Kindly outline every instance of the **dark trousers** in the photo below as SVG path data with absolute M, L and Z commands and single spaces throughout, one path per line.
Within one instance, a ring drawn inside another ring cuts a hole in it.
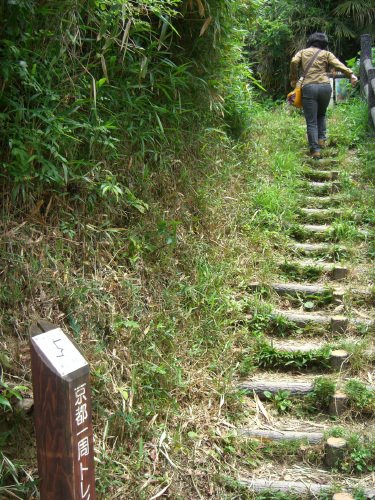
M 328 82 L 323 84 L 308 84 L 303 86 L 302 95 L 304 115 L 306 120 L 308 140 L 311 153 L 312 152 L 320 151 L 319 140 L 326 140 L 326 111 L 330 101 L 332 91 L 331 86 Z

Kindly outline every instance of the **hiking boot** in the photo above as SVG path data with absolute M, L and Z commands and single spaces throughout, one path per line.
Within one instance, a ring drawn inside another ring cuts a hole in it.
M 314 159 L 319 159 L 321 158 L 321 154 L 320 151 L 315 151 L 311 153 L 311 157 Z
M 325 148 L 327 145 L 326 140 L 318 140 L 318 143 L 321 148 Z

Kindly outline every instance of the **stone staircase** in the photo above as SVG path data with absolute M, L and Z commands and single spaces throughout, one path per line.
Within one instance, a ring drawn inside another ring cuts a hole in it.
M 366 498 L 375 498 L 374 476 L 370 474 L 351 476 L 340 469 L 348 444 L 346 438 L 328 433 L 335 426 L 340 426 L 349 434 L 356 427 L 357 420 L 361 422 L 360 428 L 374 433 L 374 415 L 358 415 L 358 409 L 353 406 L 346 391 L 353 379 L 351 369 L 353 352 L 341 345 L 357 346 L 361 344 L 362 334 L 367 340 L 374 329 L 373 309 L 374 299 L 373 290 L 356 286 L 351 279 L 355 270 L 355 258 L 349 263 L 354 250 L 341 244 L 331 223 L 345 215 L 354 217 L 359 241 L 366 239 L 367 233 L 359 227 L 351 208 L 345 208 L 345 198 L 340 191 L 340 175 L 336 159 L 327 158 L 310 164 L 303 172 L 304 177 L 298 227 L 290 233 L 296 238 L 289 247 L 290 259 L 279 263 L 281 276 L 292 276 L 293 282 L 251 283 L 246 289 L 251 293 L 274 298 L 277 305 L 272 313 L 276 326 L 281 320 L 284 326 L 283 337 L 278 337 L 276 332 L 265 335 L 264 341 L 274 355 L 296 353 L 304 354 L 325 352 L 321 362 L 316 359 L 314 370 L 284 366 L 282 370 L 269 366 L 263 371 L 260 367 L 254 376 L 240 382 L 238 388 L 251 398 L 257 409 L 257 416 L 252 424 L 237 431 L 240 439 L 251 439 L 266 443 L 301 442 L 301 446 L 319 446 L 321 451 L 321 464 L 317 467 L 294 464 L 280 468 L 277 464 L 262 465 L 249 477 L 240 477 L 239 483 L 256 497 L 263 491 L 278 492 L 298 498 L 332 498 L 336 500 L 356 498 L 355 491 L 361 488 Z M 317 380 L 328 373 L 332 385 L 331 392 L 326 401 L 318 401 L 319 411 L 314 413 L 314 421 L 306 412 L 297 418 L 273 415 L 271 402 L 279 395 L 285 398 L 292 407 L 300 402 L 317 396 Z M 374 363 L 374 346 L 367 344 L 356 351 L 357 362 Z M 369 380 L 362 380 L 369 392 L 374 390 Z M 309 276 L 320 280 L 309 284 Z M 305 310 L 304 304 L 311 306 L 313 310 Z M 343 255 L 347 258 L 345 264 L 340 262 Z M 290 327 L 285 336 L 285 324 Z

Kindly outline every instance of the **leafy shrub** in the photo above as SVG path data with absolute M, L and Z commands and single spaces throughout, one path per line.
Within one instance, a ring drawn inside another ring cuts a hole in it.
M 289 397 L 290 396 L 290 392 L 286 390 L 280 390 L 273 394 L 268 391 L 264 391 L 265 397 L 271 401 L 275 407 L 278 413 L 282 414 L 288 412 L 292 408 L 293 404 Z
M 3 63 L 0 70 L 0 124 L 3 131 L 0 143 L 3 168 L 0 179 L 5 185 L 10 182 L 14 197 L 34 198 L 36 186 L 43 192 L 89 192 L 92 206 L 104 194 L 111 195 L 114 202 L 124 198 L 131 205 L 133 193 L 123 165 L 133 163 L 157 165 L 166 161 L 170 154 L 183 147 L 188 135 L 198 139 L 203 128 L 208 125 L 225 128 L 238 137 L 247 126 L 251 108 L 250 82 L 253 76 L 243 60 L 244 26 L 253 15 L 252 2 L 223 2 L 216 0 L 205 2 L 184 2 L 180 0 L 143 0 L 139 2 L 125 2 L 121 8 L 116 0 L 98 0 L 89 4 L 80 2 L 72 6 L 68 1 L 46 5 L 30 0 L 5 1 L 0 8 L 0 52 Z M 108 183 L 106 179 L 119 173 L 118 184 Z

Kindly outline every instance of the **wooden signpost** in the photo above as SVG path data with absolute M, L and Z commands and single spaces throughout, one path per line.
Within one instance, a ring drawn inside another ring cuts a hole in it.
M 95 500 L 94 453 L 91 408 L 91 396 L 89 382 L 89 365 L 75 344 L 66 336 L 62 330 L 47 322 L 41 321 L 32 327 L 30 340 L 34 399 L 34 410 L 41 500 Z

